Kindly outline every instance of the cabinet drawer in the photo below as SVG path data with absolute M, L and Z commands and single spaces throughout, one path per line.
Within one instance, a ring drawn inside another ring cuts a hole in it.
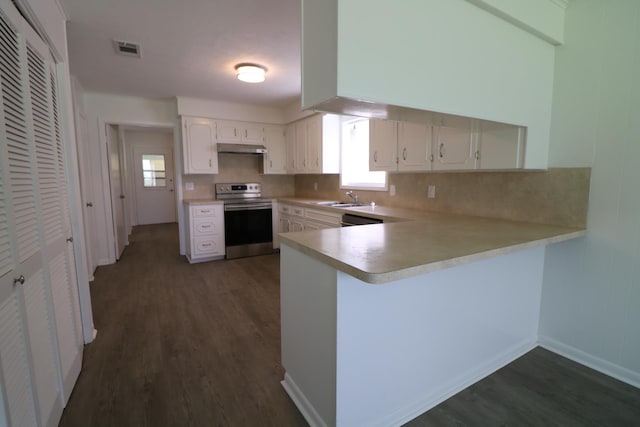
M 280 213 L 289 214 L 291 213 L 291 209 L 292 207 L 288 205 L 279 204 L 279 206 L 278 210 Z
M 195 218 L 193 222 L 193 227 L 192 232 L 194 236 L 203 235 L 216 234 L 220 234 L 222 231 L 222 225 L 218 219 L 214 218 Z
M 200 206 L 192 206 L 191 209 L 192 215 L 195 217 L 216 217 L 220 216 L 221 212 L 224 212 L 220 206 L 212 205 L 202 205 Z
M 207 255 L 224 254 L 224 241 L 217 236 L 204 236 L 200 237 L 193 237 L 193 256 Z

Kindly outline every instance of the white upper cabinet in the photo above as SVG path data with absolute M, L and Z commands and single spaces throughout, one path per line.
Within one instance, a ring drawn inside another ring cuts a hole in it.
M 370 170 L 375 171 L 425 171 L 430 169 L 431 127 L 425 124 L 405 122 L 397 122 L 389 120 L 370 120 L 370 141 L 369 158 Z
M 407 122 L 400 122 L 398 125 L 398 142 L 397 146 L 398 154 L 398 171 L 425 171 L 431 169 L 430 154 L 431 148 L 432 128 L 424 124 L 411 123 Z
M 369 135 L 370 139 L 369 150 L 369 167 L 371 171 L 395 171 L 397 167 L 397 122 L 388 120 L 369 120 L 370 128 Z
M 434 139 L 433 143 L 434 155 L 433 170 L 463 170 L 475 168 L 476 152 L 475 136 L 473 130 L 473 123 L 472 119 L 456 118 L 449 119 L 438 119 L 439 125 L 434 127 Z
M 264 143 L 267 148 L 267 153 L 263 156 L 264 158 L 263 170 L 264 174 L 286 174 L 286 164 L 287 162 L 286 151 L 285 130 L 283 126 L 277 125 L 268 125 L 264 127 Z
M 230 121 L 217 121 L 217 141 L 221 143 L 261 144 L 263 143 L 263 126 L 257 123 Z
M 286 132 L 287 159 L 287 169 L 289 173 L 339 173 L 340 116 L 334 115 L 324 115 L 318 114 L 289 125 Z
M 184 170 L 185 174 L 218 174 L 218 159 L 216 137 L 216 125 L 215 121 L 203 118 L 183 117 L 182 122 L 183 139 L 182 137 L 183 148 Z
M 484 122 L 479 125 L 477 148 L 478 155 L 477 164 L 477 169 L 489 169 L 493 170 L 521 168 L 524 166 L 524 148 L 526 130 L 521 127 L 512 126 L 491 122 Z

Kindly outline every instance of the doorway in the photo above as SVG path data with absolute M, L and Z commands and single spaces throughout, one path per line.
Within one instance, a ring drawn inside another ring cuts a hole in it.
M 134 225 L 144 225 L 177 222 L 175 198 L 173 146 L 173 133 L 154 130 L 126 130 L 125 135 L 125 140 L 130 147 L 131 157 L 131 169 L 133 173 L 133 194 L 134 206 L 133 212 Z

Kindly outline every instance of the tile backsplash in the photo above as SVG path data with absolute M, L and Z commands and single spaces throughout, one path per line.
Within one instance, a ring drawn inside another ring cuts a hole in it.
M 576 227 L 586 227 L 591 168 L 557 168 L 544 171 L 441 173 L 389 173 L 389 184 L 396 186 L 396 196 L 390 196 L 388 192 L 366 191 L 355 191 L 360 195 L 360 200 L 366 203 L 373 201 L 380 205 L 499 218 L 520 221 Z M 344 190 L 339 190 L 339 175 L 295 175 L 295 197 L 332 200 L 348 200 Z M 427 198 L 427 187 L 434 184 L 436 188 L 435 198 Z M 313 190 L 316 183 L 318 190 Z
M 230 154 L 219 154 L 219 173 L 215 175 L 183 175 L 183 199 L 190 199 L 215 198 L 214 183 L 255 182 L 261 183 L 263 196 L 268 197 L 275 197 L 290 196 L 294 194 L 295 178 L 291 175 L 261 175 L 263 156 Z M 194 191 L 186 191 L 186 183 L 194 183 Z

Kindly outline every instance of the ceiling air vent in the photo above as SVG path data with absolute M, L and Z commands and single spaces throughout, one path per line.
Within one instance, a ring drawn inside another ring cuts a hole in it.
M 137 44 L 123 41 L 113 40 L 114 47 L 117 53 L 121 55 L 137 57 L 140 57 L 140 46 Z

